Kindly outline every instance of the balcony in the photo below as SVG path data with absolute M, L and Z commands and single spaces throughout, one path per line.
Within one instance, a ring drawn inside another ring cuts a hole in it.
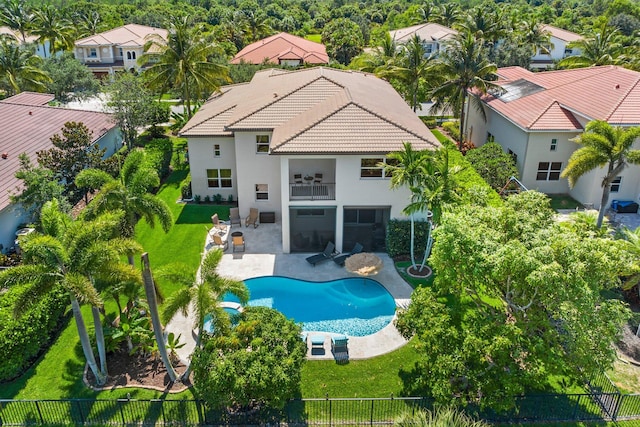
M 335 200 L 335 183 L 315 183 L 312 182 L 308 183 L 289 183 L 289 201 L 304 200 Z

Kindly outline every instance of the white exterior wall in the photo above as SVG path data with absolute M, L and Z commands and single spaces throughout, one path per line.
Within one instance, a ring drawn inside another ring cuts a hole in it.
M 238 195 L 237 186 L 237 175 L 235 145 L 233 137 L 190 137 L 188 140 L 188 151 L 193 195 L 199 195 L 202 199 L 206 196 L 212 197 L 216 194 L 221 194 L 225 200 L 232 195 L 235 201 Z M 231 169 L 232 188 L 209 188 L 206 169 Z M 214 157 L 214 145 L 219 143 L 221 152 L 219 157 Z
M 549 53 L 543 53 L 539 50 L 531 59 L 533 61 L 544 61 L 548 62 L 548 65 L 541 63 L 531 65 L 532 68 L 545 69 L 552 65 L 555 61 L 559 61 L 568 56 L 575 56 L 581 53 L 580 49 L 576 48 L 572 48 L 572 53 L 569 55 L 565 55 L 565 52 L 569 43 L 566 41 L 553 36 L 551 36 L 550 40 L 553 46 Z
M 13 246 L 16 238 L 15 232 L 20 224 L 30 221 L 30 216 L 24 211 L 20 205 L 10 205 L 0 211 L 0 242 L 3 246 L 3 251 L 5 251 Z
M 122 148 L 123 144 L 123 138 L 121 133 L 118 127 L 114 127 L 99 139 L 95 142 L 102 148 L 107 150 L 102 158 L 107 158 L 111 156 L 120 149 Z
M 262 211 L 275 212 L 277 221 L 281 218 L 281 208 L 282 204 L 281 197 L 281 188 L 280 157 L 256 152 L 256 135 L 271 135 L 271 131 L 261 131 L 259 132 L 235 132 L 235 150 L 237 162 L 237 179 L 233 182 L 237 189 L 237 199 L 241 217 L 243 218 L 249 215 L 250 208 L 256 208 Z M 268 184 L 269 200 L 256 200 L 255 184 Z
M 538 162 L 561 162 L 561 172 L 566 166 L 570 155 L 574 152 L 578 145 L 568 140 L 579 134 L 577 132 L 533 132 L 528 134 L 529 142 L 526 157 L 526 164 L 523 173 L 521 177 L 521 181 L 528 189 L 535 190 L 550 194 L 565 194 L 569 192 L 568 180 L 561 177 L 558 181 L 550 180 L 551 181 L 537 180 Z M 556 139 L 557 143 L 555 152 L 550 150 L 552 139 Z

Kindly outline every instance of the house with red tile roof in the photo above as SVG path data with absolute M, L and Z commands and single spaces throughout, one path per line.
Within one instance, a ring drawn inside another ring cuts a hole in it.
M 446 43 L 455 37 L 458 33 L 458 31 L 436 23 L 427 23 L 429 22 L 408 27 L 390 31 L 391 38 L 399 44 L 404 44 L 408 42 L 416 35 L 422 40 L 426 55 L 434 55 L 446 49 Z
M 0 26 L 0 36 L 11 38 L 21 45 L 28 45 L 32 46 L 36 55 L 42 58 L 47 58 L 51 56 L 50 47 L 50 42 L 38 43 L 38 37 L 27 33 L 24 39 L 21 33 L 6 26 Z
M 283 32 L 264 39 L 260 40 L 245 47 L 239 52 L 234 57 L 230 62 L 233 64 L 238 64 L 242 62 L 254 64 L 261 64 L 265 62 L 275 64 L 294 67 L 306 64 L 314 65 L 321 64 L 328 64 L 329 59 L 324 45 Z
M 482 105 L 486 113 L 486 122 L 479 112 L 470 107 L 466 128 L 467 137 L 478 147 L 488 141 L 495 141 L 514 157 L 523 183 L 528 189 L 536 189 L 549 194 L 567 193 L 580 202 L 600 208 L 602 170 L 595 170 L 583 176 L 573 189 L 569 189 L 568 180 L 559 176 L 571 155 L 580 146 L 571 140 L 583 132 L 587 122 L 594 120 L 603 120 L 615 126 L 630 127 L 640 126 L 640 73 L 615 66 L 603 66 L 577 69 L 540 72 L 532 72 L 519 67 L 507 67 L 498 70 L 499 79 L 497 83 L 506 91 L 498 96 L 490 95 L 484 96 Z M 640 201 L 640 166 L 631 166 L 625 170 L 611 187 L 611 199 Z
M 282 225 L 283 252 L 317 252 L 323 250 L 327 242 L 334 242 L 339 250 L 349 250 L 359 241 L 367 251 L 384 250 L 386 225 L 390 218 L 403 216 L 402 211 L 409 203 L 410 194 L 407 189 L 390 190 L 390 181 L 385 165 L 388 152 L 403 150 L 403 142 L 410 142 L 416 150 L 438 148 L 440 143 L 389 83 L 370 74 L 319 67 L 292 71 L 272 69 L 258 72 L 249 83 L 226 86 L 206 102 L 181 131 L 181 136 L 187 137 L 193 194 L 203 197 L 219 195 L 237 200 L 241 216 L 248 216 L 251 208 L 274 213 L 275 220 Z
M 551 25 L 545 24 L 541 26 L 543 31 L 548 33 L 550 38 L 550 49 L 547 51 L 538 50 L 536 54 L 532 56 L 530 67 L 533 69 L 543 70 L 553 68 L 557 62 L 569 56 L 573 56 L 581 54 L 580 49 L 573 47 L 569 47 L 569 44 L 584 39 L 581 35 Z
M 19 169 L 19 155 L 25 152 L 33 164 L 37 164 L 36 152 L 52 148 L 51 137 L 60 133 L 66 122 L 72 121 L 84 123 L 92 133 L 94 143 L 107 150 L 105 157 L 111 156 L 115 151 L 122 147 L 122 139 L 119 130 L 110 114 L 88 111 L 75 110 L 47 106 L 47 103 L 54 99 L 53 95 L 24 92 L 0 101 L 0 123 L 4 136 L 0 142 L 0 243 L 5 250 L 13 246 L 18 225 L 31 220 L 31 215 L 20 206 L 10 203 L 9 195 L 20 191 L 21 181 L 14 176 Z
M 137 60 L 144 52 L 144 45 L 153 37 L 160 37 L 166 40 L 168 36 L 168 30 L 135 24 L 128 24 L 107 31 L 80 39 L 75 42 L 74 54 L 76 59 L 90 68 L 96 76 L 103 77 L 124 70 L 140 70 Z

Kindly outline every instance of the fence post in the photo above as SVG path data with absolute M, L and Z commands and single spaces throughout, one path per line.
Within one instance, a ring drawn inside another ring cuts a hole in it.
M 40 419 L 40 424 L 44 426 L 45 425 L 41 411 L 38 400 L 36 400 L 35 403 L 36 408 L 38 413 L 38 415 Z
M 613 423 L 617 422 L 617 418 L 619 413 L 620 407 L 622 406 L 622 402 L 625 396 L 619 392 L 616 400 L 616 404 L 612 414 L 611 415 Z
M 126 425 L 123 409 L 123 403 L 124 399 L 117 399 L 117 401 L 120 407 L 120 411 L 122 423 L 124 425 Z
M 573 415 L 572 416 L 572 420 L 576 420 L 577 413 L 579 406 L 580 400 L 582 396 L 583 395 L 578 395 L 578 398 L 574 407 Z
M 329 403 L 329 426 L 333 425 L 332 424 L 332 400 L 329 399 L 328 393 L 326 393 L 326 399 Z
M 373 426 L 374 408 L 374 402 L 375 402 L 372 398 L 371 401 L 371 406 L 370 421 L 370 425 Z
M 75 399 L 74 401 L 76 404 L 80 416 L 81 424 L 83 425 L 85 424 L 85 420 L 81 405 L 79 400 Z

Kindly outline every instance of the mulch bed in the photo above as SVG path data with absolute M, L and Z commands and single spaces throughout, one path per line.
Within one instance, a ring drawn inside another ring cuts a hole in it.
M 93 389 L 111 389 L 121 387 L 141 387 L 170 392 L 176 392 L 183 391 L 192 384 L 179 382 L 175 383 L 171 383 L 165 367 L 160 357 L 139 354 L 129 355 L 126 349 L 107 354 L 108 378 L 107 383 L 102 386 L 98 386 L 91 370 L 87 368 L 86 373 L 85 380 Z M 179 376 L 186 370 L 186 366 L 180 362 L 174 367 Z

